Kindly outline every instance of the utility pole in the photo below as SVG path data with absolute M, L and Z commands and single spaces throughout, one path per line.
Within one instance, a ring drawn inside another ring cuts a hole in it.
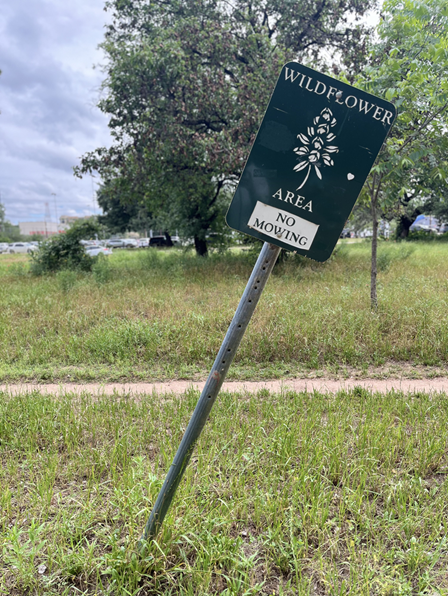
M 48 223 L 52 222 L 51 221 L 51 218 L 49 204 L 48 202 L 45 202 L 45 234 L 48 239 Z
M 95 195 L 94 182 L 93 178 L 94 178 L 92 174 L 90 174 L 91 176 L 92 194 L 92 215 L 95 215 Z
M 57 196 L 56 193 L 51 193 L 51 194 L 54 198 L 55 218 L 56 216 L 56 233 L 58 233 L 58 215 L 57 211 L 56 196 Z

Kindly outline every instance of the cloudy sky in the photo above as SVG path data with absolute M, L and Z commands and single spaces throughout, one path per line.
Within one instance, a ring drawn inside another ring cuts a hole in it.
M 87 215 L 98 211 L 93 191 L 98 181 L 88 176 L 81 180 L 73 177 L 73 166 L 79 163 L 79 157 L 85 152 L 109 143 L 107 120 L 95 106 L 102 77 L 99 69 L 93 69 L 93 65 L 101 63 L 102 55 L 97 48 L 103 37 L 103 27 L 107 17 L 101 0 L 79 0 L 73 3 L 62 0 L 16 0 L 3 4 L 0 16 L 0 172 L 0 201 L 5 205 L 7 218 L 13 223 L 44 220 L 47 201 L 50 210 L 51 220 L 55 221 L 56 209 L 58 215 Z
M 107 120 L 96 107 L 102 75 L 100 69 L 93 69 L 104 59 L 97 47 L 103 37 L 103 28 L 107 18 L 102 0 L 80 0 L 70 3 L 65 0 L 14 0 L 3 3 L 0 19 L 0 152 L 0 201 L 6 206 L 6 216 L 14 225 L 21 221 L 44 221 L 47 202 L 52 222 L 62 215 L 88 215 L 99 212 L 95 199 L 95 189 L 99 179 L 88 176 L 80 180 L 73 176 L 73 166 L 78 164 L 81 155 L 97 147 L 109 144 Z

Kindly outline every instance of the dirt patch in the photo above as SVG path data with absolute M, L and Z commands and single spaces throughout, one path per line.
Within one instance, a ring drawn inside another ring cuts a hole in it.
M 448 377 L 438 377 L 421 379 L 397 378 L 380 379 L 376 378 L 351 378 L 337 379 L 331 378 L 297 379 L 261 381 L 230 381 L 223 384 L 221 391 L 236 392 L 256 392 L 262 389 L 266 389 L 273 392 L 279 392 L 290 390 L 301 392 L 330 392 L 334 393 L 341 390 L 350 390 L 356 387 L 361 387 L 370 391 L 385 393 L 392 390 L 407 392 L 443 392 L 448 391 Z M 125 383 L 86 383 L 82 384 L 72 383 L 46 384 L 29 383 L 0 385 L 0 391 L 15 394 L 37 391 L 41 393 L 58 395 L 65 393 L 88 393 L 97 395 L 128 394 L 162 394 L 171 393 L 180 394 L 192 388 L 201 391 L 204 385 L 204 381 L 194 381 L 172 380 L 174 381 L 147 383 L 143 382 Z

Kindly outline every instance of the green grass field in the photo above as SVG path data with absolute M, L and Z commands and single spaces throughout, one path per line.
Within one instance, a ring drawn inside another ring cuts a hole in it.
M 137 542 L 198 397 L 194 390 L 181 396 L 165 395 L 98 397 L 63 394 L 56 398 L 33 393 L 12 397 L 4 393 L 0 397 L 0 594 L 7 596 L 38 595 L 214 595 L 406 595 L 448 595 L 448 513 L 447 450 L 448 396 L 444 394 L 372 394 L 359 388 L 347 394 L 293 393 L 221 394 L 200 439 L 161 532 L 142 560 L 135 554 Z
M 149 250 L 136 252 L 115 252 L 108 261 L 98 263 L 91 275 L 65 271 L 52 276 L 37 278 L 27 273 L 27 258 L 20 255 L 0 255 L 0 381 L 35 380 L 115 380 L 184 378 L 191 379 L 206 376 L 221 344 L 251 271 L 256 256 L 240 251 L 201 259 L 177 250 L 166 251 Z M 369 295 L 369 243 L 342 244 L 333 258 L 324 265 L 294 258 L 276 267 L 241 345 L 230 373 L 230 378 L 253 379 L 286 377 L 318 370 L 337 372 L 349 367 L 367 371 L 368 367 L 413 365 L 445 368 L 448 356 L 448 244 L 430 243 L 381 243 L 379 254 L 379 311 L 371 313 Z
M 200 393 L 191 390 L 183 395 L 100 395 L 63 393 L 50 397 L 37 392 L 0 393 L 0 596 L 152 596 L 159 595 L 292 596 L 448 596 L 448 458 L 447 453 L 448 395 L 391 392 L 383 396 L 358 388 L 337 394 L 281 392 L 220 394 L 160 534 L 141 558 L 135 548 Z M 153 251 L 115 252 L 109 260 L 97 262 L 91 275 L 66 271 L 39 279 L 29 274 L 27 257 L 0 254 L 0 379 L 5 382 L 33 380 L 124 380 L 204 377 L 210 369 L 250 274 L 256 256 L 242 250 L 201 260 L 188 252 Z M 369 245 L 343 243 L 329 263 L 321 265 L 294 258 L 276 267 L 232 367 L 232 378 L 255 379 L 343 371 L 349 367 L 366 374 L 372 368 L 445 373 L 448 353 L 447 270 L 448 245 L 440 244 L 381 244 L 379 256 L 379 310 L 372 314 L 369 302 Z

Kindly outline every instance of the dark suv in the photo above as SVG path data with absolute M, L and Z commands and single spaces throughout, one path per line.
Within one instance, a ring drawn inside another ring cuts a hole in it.
M 180 246 L 181 244 L 179 236 L 175 235 L 171 236 L 171 244 L 169 245 L 167 240 L 164 235 L 158 235 L 150 238 L 148 247 L 157 247 L 176 246 Z
M 165 236 L 154 236 L 149 239 L 149 247 L 155 246 L 156 247 L 167 246 L 168 244 L 166 239 Z

